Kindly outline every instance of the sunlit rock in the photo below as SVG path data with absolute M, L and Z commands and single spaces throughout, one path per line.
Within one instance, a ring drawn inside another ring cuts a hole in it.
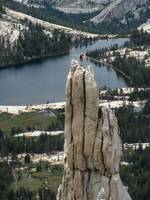
M 59 187 L 57 196 L 57 200 L 129 200 L 131 199 L 120 179 L 119 172 L 119 164 L 122 153 L 122 144 L 119 135 L 119 130 L 116 117 L 112 111 L 104 107 L 99 107 L 99 92 L 97 84 L 95 80 L 93 71 L 91 67 L 84 68 L 76 62 L 73 62 L 72 67 L 69 73 L 67 81 L 66 90 L 65 129 L 65 150 L 64 173 L 62 183 Z

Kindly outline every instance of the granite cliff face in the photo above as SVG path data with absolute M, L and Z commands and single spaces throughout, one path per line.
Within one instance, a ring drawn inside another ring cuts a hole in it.
M 95 13 L 95 16 L 90 19 L 87 19 L 83 22 L 87 21 L 92 22 L 96 25 L 105 22 L 112 22 L 116 23 L 116 19 L 118 24 L 119 23 L 123 25 L 128 25 L 137 24 L 137 26 L 144 22 L 144 23 L 149 19 L 150 5 L 150 1 L 148 0 L 31 0 L 14 0 L 12 1 L 17 1 L 30 7 L 30 6 L 38 8 L 42 8 L 51 6 L 56 9 L 66 13 L 72 13 L 76 14 L 87 13 Z
M 140 15 L 143 11 L 144 13 L 149 6 L 150 8 L 150 4 L 149 0 L 115 0 L 102 11 L 96 16 L 92 19 L 90 20 L 96 24 L 106 21 L 111 21 L 111 20 L 116 18 L 117 19 L 122 19 L 124 18 L 126 14 L 130 14 L 130 17 L 128 18 L 131 18 L 131 14 L 132 14 L 134 18 L 140 18 Z
M 122 144 L 119 135 L 119 130 L 116 118 L 112 111 L 104 107 L 99 107 L 99 92 L 98 87 L 94 79 L 94 74 L 91 68 L 84 69 L 76 63 L 74 63 L 68 76 L 66 88 L 65 135 L 65 150 L 64 173 L 62 183 L 58 189 L 57 200 L 104 200 L 129 200 L 131 199 L 121 181 L 119 174 L 119 164 L 122 151 Z
M 113 0 L 56 0 L 55 4 L 56 8 L 60 10 L 61 11 L 68 13 L 89 13 L 102 10 L 103 9 Z
M 14 0 L 22 3 L 28 6 L 33 6 L 37 8 L 44 7 L 46 3 L 46 5 L 52 6 L 57 9 L 66 13 L 89 13 L 102 10 L 103 9 L 110 3 L 113 1 L 111 0 L 31 0 Z

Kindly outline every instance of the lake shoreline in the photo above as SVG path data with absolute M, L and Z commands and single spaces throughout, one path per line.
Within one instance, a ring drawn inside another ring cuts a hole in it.
M 7 69 L 7 68 L 16 67 L 19 65 L 20 65 L 20 67 L 25 64 L 30 64 L 31 62 L 31 64 L 37 61 L 42 61 L 46 59 L 51 58 L 59 57 L 64 55 L 68 55 L 70 50 L 71 49 L 61 52 L 52 54 L 51 54 L 39 56 L 34 57 L 21 61 L 23 62 L 13 63 L 13 62 L 7 65 L 4 65 L 0 66 L 0 70 Z
M 41 61 L 46 59 L 49 58 L 53 58 L 69 54 L 71 49 L 70 47 L 68 50 L 65 50 L 61 52 L 50 54 L 43 55 L 39 56 L 35 56 L 31 58 L 24 59 L 23 61 L 19 62 L 12 62 L 12 63 L 0 66 L 0 70 L 5 69 L 12 67 L 17 67 L 15 66 L 21 65 L 21 66 L 25 64 L 30 64 L 31 62 L 31 64 L 37 61 Z M 120 39 L 121 37 L 117 35 L 116 37 L 116 35 L 112 37 L 102 37 L 98 40 L 107 40 L 116 39 Z M 89 57 L 92 61 L 92 59 L 94 60 L 93 58 Z M 124 38 L 126 38 L 125 36 Z
M 87 46 L 81 46 L 70 48 L 70 51 L 61 52 L 61 55 L 45 56 L 43 58 L 28 61 L 27 64 L 14 65 L 11 67 L 7 67 L 1 68 L 0 75 L 0 88 L 1 92 L 0 103 L 2 105 L 26 105 L 39 104 L 49 102 L 57 102 L 64 101 L 64 95 L 67 75 L 70 69 L 70 64 L 73 59 L 78 60 L 80 64 L 85 67 L 89 65 L 93 66 L 95 76 L 98 86 L 101 87 L 107 86 L 111 88 L 120 88 L 128 86 L 126 82 L 122 77 L 116 74 L 115 70 L 109 70 L 104 67 L 101 68 L 86 59 L 83 59 L 83 62 L 80 62 L 80 55 L 83 51 L 84 55 L 87 51 L 99 48 L 108 47 L 117 43 L 119 46 L 123 44 L 127 40 L 123 38 L 119 39 L 103 40 L 99 40 Z
M 132 87 L 132 82 L 131 78 L 122 71 L 118 69 L 118 68 L 113 65 L 106 62 L 102 62 L 96 59 L 97 58 L 91 58 L 93 57 L 86 56 L 88 60 L 89 59 L 91 60 L 89 61 L 95 62 L 99 64 L 101 64 L 105 65 L 109 67 L 111 67 L 117 72 L 122 75 L 125 79 L 129 81 Z

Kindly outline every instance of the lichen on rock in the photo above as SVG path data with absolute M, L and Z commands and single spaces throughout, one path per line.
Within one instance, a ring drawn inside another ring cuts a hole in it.
M 57 200 L 103 200 L 101 199 L 110 200 L 129 200 L 131 199 L 121 181 L 119 174 L 119 164 L 122 153 L 122 145 L 119 134 L 119 130 L 116 117 L 110 109 L 99 106 L 99 90 L 96 82 L 94 78 L 94 73 L 91 67 L 84 68 L 77 63 L 74 63 L 69 73 L 66 86 L 66 97 L 65 120 L 65 145 L 64 149 L 65 153 L 64 168 L 64 174 L 62 182 L 58 189 Z

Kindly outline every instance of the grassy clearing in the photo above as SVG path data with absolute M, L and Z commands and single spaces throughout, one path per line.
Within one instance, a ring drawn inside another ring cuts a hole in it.
M 17 189 L 22 188 L 28 189 L 33 192 L 39 191 L 37 190 L 39 189 L 41 185 L 43 180 L 37 179 L 32 178 L 29 174 L 24 172 L 23 174 L 22 172 L 22 176 L 20 180 L 16 181 L 15 181 L 11 184 L 10 189 L 15 190 L 13 191 L 17 191 Z
M 56 192 L 58 187 L 61 182 L 63 174 L 63 166 L 59 165 L 61 166 L 50 166 L 48 170 L 44 169 L 41 170 L 43 171 L 37 172 L 31 172 L 28 170 L 19 171 L 14 171 L 14 181 L 10 186 L 10 191 L 11 189 L 15 191 L 20 188 L 22 187 L 23 188 L 28 189 L 33 192 L 37 192 L 40 187 L 46 182 L 48 185 L 51 191 L 52 191 Z
M 57 121 L 57 117 L 55 116 L 47 116 L 42 113 L 38 112 L 31 112 L 29 113 L 23 113 L 20 115 L 14 115 L 6 113 L 1 113 L 0 116 L 0 130 L 1 128 L 3 132 L 7 134 L 10 134 L 12 128 L 15 127 L 21 127 L 25 132 L 28 125 L 29 127 L 33 127 L 37 130 L 45 130 L 49 124 L 50 125 L 52 123 L 56 123 Z

